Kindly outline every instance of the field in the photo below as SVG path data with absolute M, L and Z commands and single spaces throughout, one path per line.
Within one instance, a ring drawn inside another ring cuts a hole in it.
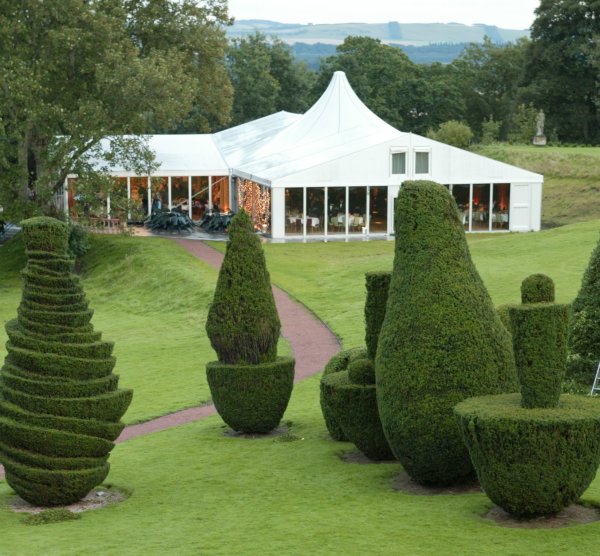
M 223 421 L 215 417 L 120 444 L 112 452 L 110 482 L 132 492 L 131 498 L 121 504 L 84 514 L 81 520 L 29 528 L 6 505 L 13 495 L 6 483 L 0 483 L 0 522 L 3 552 L 10 555 L 99 553 L 104 554 L 522 554 L 582 554 L 596 551 L 600 523 L 553 530 L 503 528 L 481 517 L 492 504 L 483 494 L 420 496 L 393 491 L 391 483 L 400 470 L 399 464 L 361 465 L 344 463 L 338 456 L 352 445 L 329 441 L 318 406 L 318 379 L 318 375 L 297 385 L 285 418 L 292 434 L 285 443 L 274 438 L 247 440 L 225 437 Z M 135 388 L 134 403 L 125 418 L 131 423 L 207 400 L 203 363 L 215 357 L 204 335 L 204 321 L 217 273 L 166 239 L 102 236 L 94 238 L 93 251 L 84 259 L 84 286 L 95 312 L 93 323 L 117 344 L 118 370 L 123 386 Z M 265 245 L 272 280 L 322 318 L 348 347 L 363 342 L 364 271 L 392 268 L 393 242 Z M 531 272 L 544 272 L 556 279 L 558 300 L 570 301 L 576 293 L 590 253 L 599 238 L 600 221 L 591 221 L 531 234 L 510 234 L 470 237 L 470 248 L 477 267 L 497 304 L 518 300 L 520 281 Z M 18 272 L 24 261 L 19 240 L 0 248 L 0 321 L 14 317 L 20 294 Z M 597 478 L 583 498 L 600 506 L 600 483 Z

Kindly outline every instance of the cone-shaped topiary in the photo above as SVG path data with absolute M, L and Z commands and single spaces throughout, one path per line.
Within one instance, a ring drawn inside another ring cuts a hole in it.
M 385 315 L 389 286 L 391 275 L 391 271 L 382 271 L 380 272 L 370 272 L 366 273 L 366 289 L 367 291 L 364 311 L 366 327 L 365 339 L 369 358 L 375 359 L 380 331 Z
M 229 239 L 224 259 L 221 266 L 213 300 L 209 310 L 206 326 L 208 336 L 220 362 L 230 364 L 253 364 L 275 361 L 277 346 L 280 333 L 280 324 L 271 287 L 270 279 L 260 241 L 254 232 L 251 219 L 242 209 L 232 220 L 229 229 Z
M 109 471 L 108 456 L 124 425 L 119 421 L 131 402 L 132 390 L 118 389 L 118 376 L 112 374 L 116 359 L 112 356 L 113 342 L 101 341 L 101 333 L 95 332 L 90 322 L 92 315 L 78 278 L 72 274 L 73 260 L 67 255 L 68 225 L 51 218 L 32 218 L 21 223 L 28 262 L 23 274 L 24 282 L 22 301 L 18 309 L 18 318 L 7 323 L 6 328 L 9 338 L 5 362 L 0 372 L 0 458 L 5 468 L 7 482 L 23 498 L 31 503 L 46 506 L 69 504 L 82 498 L 95 486 L 103 481 Z
M 523 304 L 538 303 L 552 303 L 555 299 L 555 288 L 553 280 L 545 274 L 533 274 L 524 279 L 521 285 L 521 300 Z
M 594 377 L 597 366 L 600 361 L 600 240 L 591 255 L 588 266 L 583 276 L 581 288 L 572 305 L 572 311 L 569 334 L 569 342 L 570 360 L 568 366 L 569 375 L 591 383 Z
M 395 257 L 384 322 L 381 330 L 375 363 L 378 405 L 384 431 L 394 454 L 415 481 L 425 484 L 450 484 L 466 480 L 475 474 L 452 411 L 455 404 L 471 395 L 517 391 L 518 384 L 510 336 L 500 321 L 485 287 L 471 260 L 461 220 L 454 200 L 446 188 L 435 182 L 404 182 L 396 203 L 396 238 Z
M 219 275 L 213 300 L 209 310 L 206 328 L 210 341 L 218 356 L 218 361 L 207 364 L 207 377 L 215 407 L 224 421 L 235 430 L 246 433 L 265 433 L 276 427 L 284 413 L 292 392 L 294 373 L 294 359 L 287 357 L 277 357 L 277 343 L 280 332 L 280 325 L 263 252 L 259 239 L 254 232 L 250 217 L 242 210 L 232 219 L 229 229 L 229 241 Z

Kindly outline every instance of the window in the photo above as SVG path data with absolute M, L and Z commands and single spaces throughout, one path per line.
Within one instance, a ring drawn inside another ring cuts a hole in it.
M 406 152 L 392 152 L 392 174 L 406 174 Z
M 430 174 L 429 165 L 429 152 L 425 151 L 425 152 L 421 151 L 421 152 L 417 151 L 415 154 L 415 174 Z

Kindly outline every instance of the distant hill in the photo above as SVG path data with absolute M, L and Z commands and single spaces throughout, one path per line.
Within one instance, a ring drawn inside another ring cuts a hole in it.
M 226 30 L 230 38 L 243 37 L 258 31 L 268 36 L 275 36 L 292 46 L 296 57 L 305 61 L 313 69 L 318 69 L 320 58 L 334 54 L 335 48 L 349 35 L 367 36 L 379 39 L 383 42 L 402 48 L 415 63 L 426 63 L 437 62 L 448 63 L 458 56 L 466 45 L 473 42 L 480 43 L 486 35 L 494 42 L 499 43 L 513 42 L 522 37 L 529 36 L 529 30 L 512 30 L 482 24 L 468 25 L 457 23 L 405 23 L 393 22 L 377 24 L 359 23 L 313 24 L 289 24 L 266 20 L 239 20 Z

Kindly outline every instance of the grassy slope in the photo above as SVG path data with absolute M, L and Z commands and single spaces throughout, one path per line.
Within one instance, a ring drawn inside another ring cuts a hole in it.
M 542 213 L 542 221 L 544 226 L 562 225 L 589 220 L 600 216 L 600 149 L 589 147 L 540 147 L 496 144 L 477 147 L 476 152 L 483 155 L 536 172 L 544 174 L 544 183 Z

